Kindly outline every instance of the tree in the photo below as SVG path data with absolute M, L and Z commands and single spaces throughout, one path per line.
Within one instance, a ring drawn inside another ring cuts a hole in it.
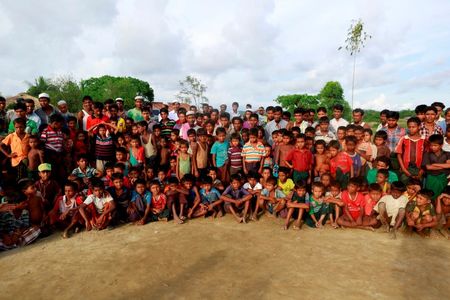
M 38 97 L 39 94 L 45 92 L 49 92 L 49 91 L 52 87 L 51 79 L 47 78 L 42 77 L 44 76 L 40 76 L 37 78 L 35 78 L 34 83 L 28 82 L 26 82 L 29 87 L 26 93 L 35 97 Z
M 319 103 L 319 99 L 316 95 L 300 94 L 295 94 L 291 95 L 284 95 L 278 96 L 275 100 L 275 102 L 279 103 L 284 109 L 289 111 L 293 114 L 294 109 L 298 107 L 309 108 L 317 108 L 317 107 Z
M 345 41 L 345 47 L 339 47 L 338 50 L 345 48 L 350 54 L 353 58 L 353 68 L 352 89 L 351 106 L 353 109 L 354 97 L 354 90 L 356 63 L 356 56 L 361 50 L 361 49 L 365 47 L 365 43 L 367 39 L 371 39 L 373 37 L 367 33 L 364 29 L 364 22 L 360 19 L 358 20 L 353 20 L 347 32 L 347 38 Z
M 106 75 L 98 78 L 91 78 L 78 82 L 69 75 L 66 75 L 51 79 L 40 76 L 34 80 L 34 84 L 28 83 L 29 87 L 27 93 L 37 98 L 40 93 L 44 92 L 48 93 L 53 104 L 62 99 L 67 101 L 70 111 L 75 112 L 79 110 L 81 106 L 81 99 L 83 95 L 90 95 L 96 101 L 103 101 L 109 98 L 113 98 L 120 97 L 124 99 L 126 108 L 131 108 L 134 104 L 134 97 L 137 95 L 142 95 L 150 101 L 154 100 L 153 91 L 148 82 L 130 77 L 115 77 Z
M 320 100 L 320 106 L 326 107 L 330 115 L 332 110 L 332 108 L 335 104 L 339 104 L 343 105 L 344 109 L 344 117 L 350 120 L 351 110 L 350 106 L 344 98 L 344 94 L 343 89 L 340 83 L 336 81 L 328 81 L 325 85 L 321 90 L 318 96 Z
M 106 75 L 103 76 L 90 78 L 86 80 L 82 80 L 80 84 L 82 95 L 90 95 L 94 100 L 103 101 L 109 98 L 113 98 L 120 97 L 124 99 L 124 104 L 125 108 L 130 108 L 134 106 L 134 97 L 138 95 L 144 96 L 148 100 L 152 102 L 154 98 L 153 90 L 150 86 L 149 83 L 132 77 L 117 77 Z
M 81 92 L 80 88 L 79 83 L 74 80 L 72 76 L 68 75 L 60 76 L 56 78 L 51 79 L 40 76 L 34 80 L 34 84 L 28 83 L 29 87 L 27 93 L 33 96 L 38 97 L 39 94 L 44 92 L 49 94 L 52 103 L 55 104 L 60 100 L 66 100 L 70 111 L 77 111 L 79 108 L 79 101 L 81 98 Z
M 179 81 L 180 87 L 180 92 L 176 96 L 181 102 L 188 103 L 192 103 L 196 106 L 202 103 L 208 103 L 208 98 L 203 94 L 207 91 L 207 86 L 201 83 L 201 81 L 193 76 L 188 75 L 183 81 Z

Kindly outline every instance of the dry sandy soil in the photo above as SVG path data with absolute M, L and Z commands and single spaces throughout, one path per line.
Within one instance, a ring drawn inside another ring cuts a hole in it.
M 139 227 L 128 225 L 109 231 L 80 233 L 67 240 L 60 239 L 57 234 L 27 247 L 0 254 L 0 298 L 5 299 L 182 299 L 215 298 L 226 299 L 314 299 L 448 299 L 450 292 L 450 241 L 436 236 L 428 239 L 400 234 L 397 240 L 391 240 L 387 233 L 343 229 L 335 230 L 328 228 L 322 230 L 308 229 L 283 231 L 279 220 L 264 218 L 257 223 L 237 224 L 230 216 L 217 220 L 198 220 L 182 225 L 171 223 L 154 223 Z

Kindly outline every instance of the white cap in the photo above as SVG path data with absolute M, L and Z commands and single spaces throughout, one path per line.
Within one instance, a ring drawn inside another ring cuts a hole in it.
M 191 110 L 189 111 L 187 111 L 186 116 L 195 115 L 195 112 Z
M 144 100 L 144 97 L 142 96 L 137 96 L 133 99 L 138 100 Z
M 45 98 L 50 99 L 50 98 L 49 94 L 45 93 L 40 93 L 38 97 L 39 98 Z
M 174 104 L 179 104 L 180 102 L 176 100 L 175 100 L 171 103 Z
M 125 101 L 121 98 L 119 97 L 115 99 L 115 103 L 116 102 L 120 101 L 123 102 Z
M 58 106 L 63 105 L 67 105 L 67 102 L 65 100 L 61 100 L 57 102 L 57 104 Z

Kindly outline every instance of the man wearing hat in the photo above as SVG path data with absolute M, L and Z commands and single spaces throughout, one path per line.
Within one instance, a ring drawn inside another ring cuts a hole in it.
M 41 121 L 41 126 L 42 128 L 47 126 L 48 125 L 50 116 L 54 115 L 55 114 L 59 114 L 58 110 L 50 104 L 50 96 L 46 93 L 42 93 L 38 96 L 41 107 L 34 112 L 40 117 Z
M 67 124 L 67 119 L 72 116 L 74 116 L 73 114 L 68 111 L 68 106 L 66 101 L 65 100 L 61 100 L 57 102 L 57 106 L 60 112 L 60 113 L 64 118 Z
M 118 108 L 117 115 L 122 118 L 125 119 L 127 115 L 127 111 L 124 108 L 124 99 L 119 97 L 115 99 L 115 103 L 116 103 Z
M 178 121 L 178 111 L 180 107 L 180 103 L 178 101 L 174 101 L 172 104 L 172 109 L 173 110 L 169 111 L 169 119 L 176 121 Z
M 196 125 L 196 120 L 194 111 L 188 111 L 186 114 L 186 116 L 187 122 L 181 125 L 180 134 L 180 135 L 184 140 L 188 140 L 188 135 L 187 133 L 189 129 L 193 129 L 197 131 L 200 127 L 201 128 L 200 126 Z
M 141 109 L 144 101 L 144 97 L 142 96 L 136 96 L 135 99 L 135 106 L 134 108 L 129 110 L 127 114 L 128 117 L 132 118 L 135 122 L 139 122 L 143 120 L 144 120 Z

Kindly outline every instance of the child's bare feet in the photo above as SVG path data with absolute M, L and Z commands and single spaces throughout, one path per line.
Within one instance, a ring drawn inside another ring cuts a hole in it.
M 336 222 L 332 222 L 331 225 L 334 229 L 340 228 L 339 227 L 339 226 Z
M 222 210 L 220 209 L 217 214 L 217 217 L 221 218 L 222 216 L 223 218 L 223 214 L 224 215 Z
M 394 228 L 392 228 L 391 233 L 391 238 L 395 240 L 397 237 L 396 233 L 396 229 Z
M 288 230 L 288 225 L 284 225 L 283 228 L 284 230 Z
M 65 231 L 62 233 L 62 238 L 65 239 L 69 238 L 69 234 L 67 230 L 63 230 Z
M 258 221 L 257 216 L 254 214 L 252 214 L 250 218 L 252 221 Z

